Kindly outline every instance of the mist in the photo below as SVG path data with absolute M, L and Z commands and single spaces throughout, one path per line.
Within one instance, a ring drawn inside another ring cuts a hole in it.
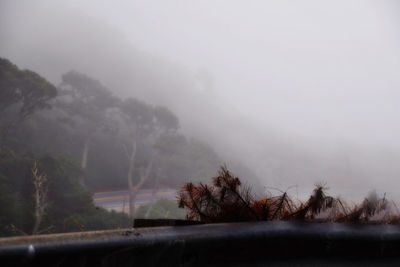
M 333 192 L 356 198 L 373 189 L 393 195 L 393 190 L 398 184 L 400 152 L 399 99 L 400 40 L 399 5 L 396 1 L 335 1 L 331 2 L 311 1 L 172 1 L 70 1 L 62 3 L 51 1 L 2 1 L 0 5 L 0 56 L 10 59 L 22 68 L 32 69 L 56 85 L 60 83 L 62 74 L 71 70 L 79 71 L 97 79 L 119 96 L 132 96 L 156 105 L 165 105 L 178 115 L 183 133 L 211 144 L 225 162 L 235 161 L 247 166 L 257 175 L 260 184 L 284 189 L 296 185 L 299 191 L 309 192 L 316 182 L 326 182 Z

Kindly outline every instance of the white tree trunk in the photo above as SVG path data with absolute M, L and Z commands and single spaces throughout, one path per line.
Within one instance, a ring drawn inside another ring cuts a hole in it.
M 152 156 L 145 170 L 145 171 L 139 173 L 140 178 L 139 182 L 135 185 L 133 183 L 133 175 L 135 168 L 135 162 L 137 147 L 136 140 L 134 137 L 132 140 L 132 147 L 131 152 L 129 156 L 129 164 L 127 176 L 128 181 L 129 193 L 129 216 L 132 221 L 134 219 L 135 211 L 135 201 L 138 190 L 140 190 L 148 178 L 153 165 L 154 157 L 155 156 Z M 126 154 L 128 155 L 127 149 L 125 149 Z
M 40 205 L 40 198 L 39 191 L 35 189 L 35 221 L 33 229 L 32 234 L 37 234 L 38 231 L 41 223 L 42 217 Z
M 34 215 L 35 219 L 34 226 L 32 232 L 32 234 L 37 234 L 39 230 L 42 219 L 45 212 L 46 205 L 47 189 L 47 178 L 45 174 L 39 174 L 38 171 L 37 167 L 37 163 L 35 161 L 33 168 L 32 167 L 32 172 L 34 187 L 35 209 Z
M 81 174 L 79 182 L 83 185 L 85 185 L 85 177 L 87 166 L 88 155 L 89 149 L 89 142 L 90 138 L 88 137 L 87 137 L 84 144 L 82 152 L 81 162 L 81 166 L 82 174 Z
M 128 181 L 129 191 L 129 216 L 132 220 L 134 218 L 135 208 L 134 203 L 135 205 L 136 192 L 134 191 L 133 180 L 132 182 L 134 168 L 136 153 L 136 141 L 134 138 L 132 141 L 132 145 L 131 154 L 129 160 L 129 165 L 127 177 Z

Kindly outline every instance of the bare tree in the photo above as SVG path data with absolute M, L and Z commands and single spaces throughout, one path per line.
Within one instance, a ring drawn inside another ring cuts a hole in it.
M 47 178 L 46 174 L 42 173 L 39 173 L 37 166 L 37 162 L 35 161 L 31 171 L 32 173 L 34 188 L 35 210 L 34 214 L 35 218 L 35 221 L 33 229 L 32 234 L 37 234 L 39 230 L 41 222 L 45 213 L 46 205 L 47 207 L 46 201 L 48 189 L 47 182 Z
M 146 167 L 141 168 L 136 165 L 137 145 L 151 145 L 154 150 L 154 141 L 158 139 L 161 134 L 169 132 L 174 133 L 179 125 L 177 118 L 166 108 L 158 107 L 155 108 L 143 102 L 130 98 L 123 102 L 120 106 L 121 116 L 124 127 L 129 135 L 131 140 L 130 149 L 124 147 L 126 155 L 128 159 L 128 170 L 127 175 L 129 191 L 129 215 L 132 220 L 135 212 L 135 208 L 134 204 L 137 193 L 149 178 L 156 155 L 156 152 L 152 152 Z M 138 175 L 138 179 L 134 179 L 134 174 Z M 134 185 L 134 180 L 137 181 Z
M 89 151 L 90 134 L 88 134 L 85 139 L 85 140 L 82 152 L 81 161 L 81 168 L 82 172 L 79 178 L 79 181 L 81 185 L 85 185 L 85 176 L 87 168 L 87 163 Z
M 127 176 L 128 181 L 129 193 L 129 216 L 132 220 L 134 218 L 135 210 L 135 201 L 138 190 L 140 190 L 149 177 L 153 165 L 154 159 L 154 154 L 150 159 L 150 160 L 145 169 L 143 168 L 138 169 L 139 180 L 134 186 L 133 177 L 135 167 L 135 163 L 137 147 L 135 139 L 133 139 L 131 152 L 129 156 L 129 164 Z M 128 153 L 126 147 L 125 149 L 128 156 Z
M 133 175 L 135 162 L 137 147 L 135 139 L 133 139 L 132 144 L 131 152 L 129 158 L 129 164 L 127 176 L 128 181 L 129 197 L 129 216 L 132 220 L 133 219 L 134 213 L 134 203 L 136 195 L 133 193 L 134 187 L 132 179 L 133 179 Z M 125 147 L 125 151 L 128 157 L 128 151 Z

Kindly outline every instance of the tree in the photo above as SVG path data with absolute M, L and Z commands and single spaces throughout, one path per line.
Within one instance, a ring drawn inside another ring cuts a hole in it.
M 159 151 L 158 164 L 162 166 L 162 171 L 166 178 L 169 185 L 174 187 L 178 187 L 183 183 L 189 179 L 193 181 L 202 181 L 206 177 L 212 176 L 216 172 L 221 161 L 213 149 L 204 143 L 194 139 L 187 140 L 187 138 L 179 133 L 174 135 L 163 135 L 158 138 L 154 146 Z
M 128 159 L 127 181 L 130 194 L 129 199 L 130 215 L 132 219 L 135 213 L 134 203 L 137 191 L 143 187 L 148 181 L 152 173 L 154 181 L 154 188 L 156 188 L 159 174 L 161 171 L 160 166 L 154 167 L 154 164 L 160 163 L 159 158 L 159 150 L 154 146 L 157 139 L 164 135 L 175 135 L 179 125 L 179 121 L 175 115 L 165 107 L 154 107 L 136 99 L 131 98 L 121 103 L 120 109 L 123 123 L 123 126 L 126 140 L 130 140 L 130 142 L 124 146 L 125 153 Z M 160 172 L 155 172 L 156 168 Z
M 129 191 L 129 214 L 132 220 L 135 213 L 135 201 L 137 192 L 143 185 L 149 177 L 154 161 L 154 155 L 151 151 L 148 161 L 147 166 L 138 168 L 137 159 L 136 161 L 137 155 L 138 142 L 142 145 L 149 139 L 151 139 L 154 129 L 154 113 L 152 107 L 142 102 L 135 99 L 128 99 L 121 105 L 121 109 L 125 117 L 125 121 L 127 122 L 129 139 L 131 140 L 130 148 L 124 146 L 126 154 L 129 159 L 127 175 L 127 179 Z M 136 184 L 133 180 L 135 172 L 139 179 L 136 179 Z
M 10 235 L 11 231 L 8 226 L 15 224 L 19 217 L 20 211 L 17 209 L 20 208 L 16 205 L 14 195 L 8 183 L 8 179 L 0 172 L 0 236 Z
M 2 111 L 14 104 L 20 104 L 19 114 L 21 119 L 22 119 L 31 114 L 36 110 L 44 108 L 49 106 L 47 101 L 57 95 L 57 91 L 55 87 L 35 72 L 28 70 L 21 70 L 15 65 L 6 59 L 0 57 L 0 107 Z
M 32 169 L 32 173 L 34 188 L 35 210 L 35 221 L 33 229 L 32 234 L 36 234 L 38 233 L 41 222 L 45 213 L 45 210 L 47 205 L 46 200 L 47 202 L 47 193 L 48 189 L 47 182 L 47 178 L 45 174 L 41 173 L 39 173 L 37 166 L 37 162 L 35 161 L 33 166 Z
M 90 230 L 124 227 L 129 227 L 128 217 L 122 213 L 110 212 L 94 206 L 91 192 L 79 183 L 78 178 L 81 171 L 78 164 L 71 157 L 54 157 L 49 155 L 39 156 L 0 151 L 0 235 L 12 235 L 24 233 L 61 232 L 75 231 L 83 229 Z M 46 181 L 42 174 L 47 174 Z M 32 175 L 35 181 L 32 182 Z
M 90 142 L 94 133 L 100 129 L 104 130 L 109 128 L 107 116 L 108 110 L 119 105 L 119 100 L 113 96 L 111 92 L 98 81 L 78 72 L 70 71 L 62 76 L 62 83 L 60 87 L 60 96 L 58 100 L 58 106 L 67 112 L 69 118 L 74 118 L 74 120 L 67 120 L 68 122 L 73 124 L 83 131 L 83 141 L 81 157 L 81 167 L 83 171 L 80 182 L 85 185 L 84 176 L 87 166 Z
M 6 59 L 0 57 L 0 119 L 3 121 L 0 126 L 0 130 L 4 136 L 6 132 L 6 128 L 10 128 L 14 124 L 20 122 L 33 113 L 38 110 L 50 107 L 48 101 L 57 95 L 57 91 L 55 87 L 35 72 L 28 70 L 21 70 L 15 65 Z M 5 122 L 6 117 L 13 117 L 9 114 L 5 112 L 11 110 L 17 115 L 11 121 Z
M 154 115 L 158 125 L 163 130 L 167 132 L 175 132 L 178 130 L 179 126 L 179 121 L 177 117 L 167 108 L 162 106 L 156 106 L 154 109 Z

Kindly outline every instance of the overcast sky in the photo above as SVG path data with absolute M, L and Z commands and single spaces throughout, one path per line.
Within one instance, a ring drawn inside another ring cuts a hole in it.
M 206 1 L 170 1 L 92 1 L 92 9 L 77 0 L 74 6 L 91 15 L 104 19 L 121 30 L 138 47 L 149 52 L 181 63 L 193 70 L 206 70 L 213 77 L 215 92 L 236 106 L 241 113 L 261 124 L 297 134 L 308 136 L 340 138 L 362 143 L 376 143 L 399 147 L 400 83 L 400 26 L 398 16 L 400 10 L 396 1 Z
M 144 1 L 102 0 L 80 1 L 28 1 L 0 0 L 0 56 L 8 58 L 22 67 L 29 67 L 52 80 L 71 68 L 83 70 L 108 85 L 119 86 L 106 75 L 121 75 L 114 69 L 125 62 L 112 60 L 121 51 L 134 50 L 137 58 L 150 68 L 159 58 L 166 67 L 172 66 L 185 72 L 160 71 L 160 85 L 169 84 L 166 88 L 179 100 L 180 91 L 174 91 L 174 85 L 192 90 L 215 101 L 210 106 L 202 102 L 190 112 L 171 103 L 171 108 L 179 114 L 184 128 L 191 123 L 198 126 L 193 132 L 213 132 L 204 139 L 216 138 L 214 144 L 224 142 L 244 153 L 251 167 L 262 165 L 259 174 L 271 172 L 275 175 L 280 171 L 290 169 L 294 171 L 276 178 L 278 182 L 285 178 L 292 184 L 297 171 L 309 176 L 312 184 L 326 167 L 328 177 L 337 175 L 336 185 L 351 175 L 362 177 L 369 174 L 374 179 L 391 176 L 392 185 L 400 172 L 396 165 L 400 149 L 400 34 L 399 5 L 397 1 L 375 0 L 296 1 L 174 0 Z M 217 112 L 228 116 L 232 127 L 236 122 L 236 129 L 217 136 L 217 126 L 223 127 L 221 120 L 212 122 L 210 115 Z M 82 44 L 82 39 L 93 40 L 100 49 L 88 47 L 80 56 L 83 62 L 79 65 L 73 63 L 73 55 Z M 270 137 L 271 133 L 283 143 L 295 143 L 307 155 L 280 147 L 281 143 L 277 142 L 275 148 L 264 136 Z M 76 37 L 72 34 L 86 27 L 79 16 L 101 22 L 97 28 Z M 309 159 L 308 152 L 322 150 L 322 146 L 330 151 L 322 163 Z M 85 62 L 84 55 L 94 53 L 93 62 Z M 193 120 L 201 112 L 209 122 Z M 369 170 L 364 173 L 359 170 L 373 166 L 377 164 L 375 173 Z M 57 58 L 61 52 L 65 64 L 61 68 Z M 361 152 L 369 149 L 380 152 L 375 155 Z M 101 71 L 91 73 L 89 69 L 104 66 Z M 323 169 L 316 173 L 311 170 L 317 165 Z M 112 47 L 108 56 L 103 53 L 107 47 Z M 162 101 L 165 95 L 158 99 L 153 95 L 154 102 Z M 113 62 L 111 67 L 103 62 Z M 125 44 L 115 48 L 116 43 Z M 104 32 L 104 39 L 98 37 Z M 346 168 L 353 171 L 344 172 Z M 126 72 L 125 78 L 131 74 Z

